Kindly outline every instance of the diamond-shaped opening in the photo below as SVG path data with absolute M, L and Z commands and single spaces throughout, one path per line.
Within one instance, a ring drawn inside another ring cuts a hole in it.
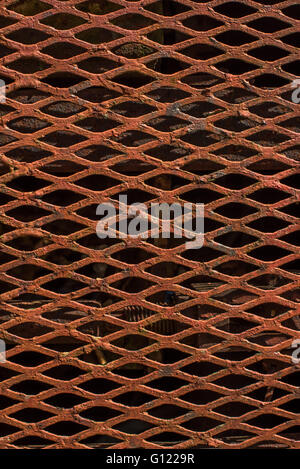
M 121 404 L 126 406 L 127 407 L 137 407 L 145 404 L 152 401 L 156 398 L 155 397 L 148 394 L 137 391 L 130 391 L 112 398 L 113 401 Z
M 272 347 L 289 339 L 289 336 L 275 330 L 264 330 L 254 335 L 251 335 L 248 339 L 249 342 L 265 347 Z M 250 369 L 263 374 L 271 374 L 276 372 L 289 366 L 285 363 L 272 359 L 265 359 L 246 366 Z
M 120 271 L 120 269 L 118 269 L 108 264 L 97 262 L 93 263 L 92 263 L 85 266 L 80 269 L 76 270 L 76 272 L 87 277 L 92 278 L 104 278 L 114 274 L 115 273 Z
M 268 318 L 276 317 L 288 311 L 290 309 L 285 306 L 277 303 L 270 302 L 268 303 L 263 303 L 256 306 L 248 310 L 249 313 L 252 314 Z
M 111 81 L 127 87 L 130 87 L 136 89 L 146 85 L 154 81 L 154 78 L 144 74 L 137 71 L 132 70 L 132 71 L 125 72 L 121 74 L 114 77 Z
M 145 329 L 160 335 L 166 336 L 170 336 L 178 333 L 190 327 L 186 325 L 174 320 L 166 319 L 162 319 L 164 320 L 159 320 L 152 323 L 146 326 L 145 325 Z
M 59 365 L 45 371 L 43 371 L 43 375 L 47 376 L 54 379 L 64 381 L 69 381 L 85 373 L 84 371 L 78 368 L 71 365 Z
M 283 70 L 293 75 L 299 76 L 300 75 L 299 70 L 300 60 L 297 60 L 284 64 L 281 66 L 282 70 Z M 286 94 L 281 96 L 285 99 L 291 100 L 289 99 L 289 96 L 287 99 Z
M 194 190 L 181 194 L 181 199 L 182 199 L 189 202 L 195 203 L 197 202 L 201 203 L 205 203 L 207 204 L 224 197 L 224 195 L 212 190 L 208 189 L 194 189 Z
M 20 221 L 27 222 L 33 221 L 50 214 L 50 212 L 35 206 L 29 205 L 23 205 L 9 211 L 5 214 Z
M 222 285 L 224 282 L 221 281 L 209 276 L 205 275 L 196 275 L 180 283 L 179 285 L 194 291 L 207 291 L 217 287 L 218 286 Z
M 24 367 L 27 367 L 34 368 L 42 364 L 44 364 L 52 360 L 54 358 L 37 352 L 29 351 L 25 351 L 27 352 L 22 352 L 12 357 L 10 357 L 10 362 L 15 363 Z
M 151 286 L 154 285 L 154 282 L 146 280 L 146 279 L 138 277 L 128 277 L 127 279 L 128 281 L 124 283 L 124 281 L 118 281 L 114 283 L 111 284 L 112 287 L 128 293 L 137 293 L 143 291 L 147 289 Z
M 186 40 L 191 38 L 191 36 L 176 30 L 177 29 L 170 29 L 164 28 L 162 29 L 158 29 L 148 34 L 147 37 L 154 42 L 165 45 L 172 45 Z
M 258 416 L 247 421 L 247 424 L 252 425 L 259 428 L 273 428 L 283 423 L 288 421 L 289 420 L 285 417 L 280 416 L 273 413 L 272 414 L 270 414 L 265 413 Z
M 213 269 L 226 275 L 239 277 L 244 275 L 257 269 L 257 267 L 251 264 L 247 263 L 243 261 L 235 260 L 231 260 L 217 266 Z
M 144 366 L 140 363 L 135 363 L 137 362 L 133 361 L 129 363 L 112 370 L 112 373 L 121 376 L 132 379 L 137 379 L 143 376 L 145 376 L 153 372 L 153 368 Z
M 122 385 L 114 381 L 102 378 L 94 378 L 79 384 L 77 387 L 94 394 L 99 394 L 101 395 L 111 391 L 120 387 Z
M 96 192 L 102 191 L 120 184 L 120 181 L 117 180 L 108 176 L 94 174 L 86 177 L 75 182 L 76 186 L 83 187 L 92 191 L 98 191 Z
M 85 42 L 92 44 L 98 44 L 107 43 L 113 41 L 122 37 L 122 35 L 114 31 L 102 28 L 94 27 L 96 28 L 92 28 L 84 30 L 76 34 L 75 35 L 76 38 Z
M 151 171 L 157 167 L 151 164 L 140 159 L 130 158 L 132 159 L 124 159 L 115 164 L 109 167 L 114 171 L 119 173 L 130 176 L 135 176 L 139 174 L 143 174 L 148 172 Z
M 191 335 L 184 338 L 179 341 L 179 342 L 194 348 L 202 349 L 206 349 L 223 342 L 223 339 L 215 335 L 204 333 L 198 333 Z
M 48 16 L 43 20 L 40 21 L 41 23 L 52 27 L 56 29 L 57 30 L 66 30 L 74 28 L 86 22 L 87 21 L 82 18 L 71 14 L 65 13 L 58 13 L 54 15 Z
M 47 399 L 44 400 L 44 402 L 57 408 L 58 407 L 64 409 L 72 408 L 86 401 L 86 399 L 80 396 L 74 394 L 68 393 L 61 393 L 52 396 Z
M 188 412 L 188 409 L 187 409 L 177 406 L 169 404 L 163 404 L 148 411 L 148 415 L 149 414 L 157 418 L 158 418 L 166 420 L 176 419 L 176 418 L 181 416 Z
M 126 248 L 112 254 L 111 257 L 127 264 L 138 264 L 142 262 L 155 256 L 156 255 L 152 253 L 139 248 Z
M 17 30 L 16 30 L 6 35 L 7 38 L 20 43 L 27 44 L 32 44 L 40 42 L 50 37 L 49 35 L 44 32 L 37 29 L 27 28 L 22 28 Z
M 175 1 L 170 0 L 166 0 L 166 1 L 163 9 L 160 0 L 153 3 L 143 6 L 143 9 L 146 10 L 150 11 L 156 14 L 168 17 L 171 17 L 177 15 L 186 11 L 190 10 L 191 8 L 185 5 Z
M 102 407 L 98 406 L 96 407 L 92 407 L 85 410 L 79 413 L 80 416 L 86 419 L 87 419 L 98 422 L 103 422 L 110 419 L 120 415 L 122 413 L 114 409 L 112 409 L 108 407 Z
M 85 324 L 79 327 L 78 326 L 78 330 L 84 334 L 88 334 L 97 337 L 104 337 L 122 329 L 122 328 L 115 325 L 106 321 L 94 321 L 86 323 Z
M 166 103 L 171 103 L 176 102 L 185 98 L 189 96 L 189 93 L 180 89 L 166 86 L 160 88 L 158 88 L 149 92 L 145 95 L 159 102 Z
M 86 285 L 79 281 L 67 278 L 58 278 L 58 279 L 48 282 L 43 285 L 43 289 L 44 288 L 50 291 L 61 294 L 67 294 L 81 289 L 85 287 Z
M 6 156 L 13 159 L 14 160 L 27 163 L 31 163 L 31 162 L 39 160 L 51 155 L 50 151 L 42 150 L 40 150 L 42 149 L 31 146 L 22 146 L 15 149 L 11 150 L 6 153 Z
M 157 51 L 154 48 L 144 44 L 143 43 L 131 42 L 132 43 L 127 43 L 119 45 L 112 49 L 112 52 L 117 55 L 131 59 L 140 58 L 149 55 Z
M 21 431 L 21 428 L 20 428 L 1 422 L 0 427 L 0 437 L 4 437 L 8 435 L 10 435 L 17 432 Z
M 113 99 L 121 95 L 117 92 L 116 91 L 105 88 L 101 86 L 93 86 L 78 91 L 77 94 L 78 97 L 87 101 L 95 103 L 101 103 L 105 101 Z
M 242 174 L 235 173 L 231 174 L 227 174 L 219 178 L 214 181 L 217 185 L 233 190 L 240 190 L 246 187 L 250 186 L 256 182 L 256 180 L 247 176 L 246 176 Z
M 295 4 L 287 7 L 282 10 L 283 13 L 290 18 L 297 19 L 295 20 L 300 20 L 300 12 L 299 5 Z
M 214 122 L 215 126 L 223 129 L 235 132 L 240 132 L 250 128 L 252 128 L 258 125 L 258 123 L 253 120 L 248 119 L 246 118 L 242 118 L 238 116 L 231 116 L 224 119 L 221 119 Z
M 131 334 L 124 336 L 117 339 L 111 343 L 117 347 L 127 350 L 132 350 L 134 351 L 143 349 L 154 343 L 155 343 L 155 341 L 144 336 L 135 334 Z
M 146 66 L 151 69 L 157 71 L 162 74 L 170 75 L 176 73 L 189 67 L 189 65 L 184 62 L 178 60 L 171 57 L 164 57 L 166 58 L 162 58 L 156 59 L 147 63 Z
M 215 240 L 216 242 L 230 247 L 237 248 L 244 246 L 253 242 L 257 240 L 257 238 L 243 232 L 235 231 L 231 231 L 233 232 L 226 233 L 223 235 L 216 237 Z
M 216 40 L 227 45 L 234 46 L 240 46 L 244 44 L 251 43 L 257 40 L 258 38 L 245 32 L 244 31 L 231 29 L 230 31 L 223 32 L 215 36 Z
M 218 213 L 223 216 L 230 219 L 240 219 L 250 215 L 258 211 L 257 210 L 257 209 L 249 205 L 232 202 L 231 202 L 215 209 L 213 210 L 217 213 Z
M 126 101 L 121 103 L 120 103 L 111 107 L 111 110 L 119 114 L 128 118 L 135 118 L 149 113 L 155 110 L 156 108 L 147 104 L 141 103 L 137 101 Z
M 251 411 L 256 409 L 255 407 L 240 401 L 232 401 L 234 402 L 229 402 L 218 407 L 214 409 L 214 412 L 230 417 L 240 417 Z
M 239 104 L 255 98 L 257 95 L 244 88 L 233 87 L 229 87 L 221 90 L 216 91 L 214 94 L 217 98 L 222 99 L 222 100 L 231 104 Z
M 263 188 L 265 189 L 260 189 L 256 191 L 249 195 L 247 196 L 251 199 L 266 205 L 271 205 L 287 198 L 291 195 L 280 190 L 273 188 Z
M 263 290 L 272 290 L 287 284 L 291 282 L 291 281 L 280 276 L 273 274 L 265 274 L 247 281 L 247 283 Z
M 0 395 L 0 408 L 1 410 L 6 409 L 10 407 L 15 404 L 19 403 L 20 401 L 15 400 L 2 395 L 1 397 Z
M 15 49 L 9 48 L 3 45 L 1 45 L 0 50 L 0 58 L 4 57 L 11 54 L 15 52 Z
M 25 380 L 14 384 L 9 388 L 13 391 L 24 394 L 29 395 L 36 395 L 46 390 L 51 389 L 52 386 L 46 383 L 36 380 Z
M 23 133 L 33 133 L 47 127 L 51 125 L 51 124 L 46 121 L 43 121 L 37 118 L 29 116 L 18 118 L 11 121 L 7 124 L 8 127 L 16 131 Z
M 62 60 L 77 56 L 78 55 L 86 51 L 85 50 L 84 48 L 77 45 L 73 44 L 70 42 L 63 41 L 61 42 L 54 43 L 46 47 L 41 50 L 42 53 L 58 59 Z
M 221 83 L 225 81 L 224 80 L 217 76 L 209 74 L 210 73 L 202 73 L 198 72 L 184 77 L 181 80 L 181 82 L 188 84 L 190 87 L 198 89 L 203 89 L 211 87 Z
M 261 387 L 253 391 L 248 394 L 247 395 L 252 398 L 263 402 L 267 401 L 270 402 L 276 400 L 281 397 L 286 395 L 287 393 L 288 392 L 276 387 L 272 387 L 271 390 L 273 392 L 270 392 L 270 388 L 268 387 Z
M 266 216 L 253 221 L 246 225 L 254 229 L 260 231 L 264 233 L 271 233 L 275 232 L 284 228 L 290 224 L 284 220 L 276 218 L 277 217 Z
M 89 161 L 97 162 L 104 161 L 108 159 L 112 158 L 117 155 L 120 155 L 120 151 L 111 148 L 103 145 L 92 145 L 81 149 L 76 152 L 76 155 Z
M 105 15 L 112 12 L 117 11 L 123 8 L 125 8 L 118 4 L 108 1 L 103 2 L 103 0 L 93 0 L 92 2 L 90 1 L 86 1 L 75 5 L 76 9 L 77 9 L 86 13 L 90 13 L 94 15 Z
M 298 117 L 294 117 L 285 121 L 281 121 L 279 124 L 281 127 L 285 128 L 294 132 L 300 133 L 300 118 Z
M 230 316 L 225 322 L 224 319 L 219 322 L 214 324 L 214 328 L 224 331 L 229 332 L 232 334 L 239 334 L 256 326 L 258 323 L 249 321 L 240 317 L 234 317 Z M 232 352 L 238 352 L 238 356 L 237 360 L 242 359 L 242 360 L 245 358 L 239 358 L 240 355 L 249 354 L 250 352 L 250 356 L 253 354 L 252 351 L 242 350 L 238 349 L 237 351 L 235 347 L 230 347 L 229 355 L 231 353 L 231 360 L 235 359 Z M 223 352 L 222 351 L 213 354 L 217 356 L 221 356 Z
M 280 40 L 285 43 L 292 46 L 297 47 L 299 47 L 298 46 L 300 39 L 300 32 L 295 32 L 291 34 L 289 34 L 286 36 L 281 37 Z
M 37 0 L 31 1 L 33 0 L 20 0 L 20 1 L 12 4 L 8 9 L 15 12 L 25 16 L 33 16 L 37 14 L 41 13 L 53 7 L 48 4 Z
M 256 295 L 252 293 L 245 290 L 239 289 L 231 289 L 233 290 L 228 290 L 213 296 L 213 298 L 226 304 L 231 305 L 238 305 L 246 303 L 254 299 L 259 295 Z
M 129 419 L 131 420 L 124 421 L 112 427 L 115 429 L 121 432 L 129 434 L 139 434 L 144 432 L 154 427 L 154 425 L 149 423 L 149 422 L 144 421 L 135 419 Z
M 293 425 L 295 426 L 289 427 L 277 433 L 278 435 L 283 437 L 289 440 L 298 441 L 300 441 L 300 425 Z
M 300 230 L 296 231 L 294 231 L 282 237 L 278 239 L 280 239 L 285 242 L 294 246 L 300 246 Z M 282 266 L 281 267 L 282 269 Z
M 65 353 L 70 352 L 86 344 L 86 343 L 73 337 L 67 336 L 58 336 L 48 341 L 42 343 L 43 347 L 62 353 Z
M 53 416 L 51 413 L 40 409 L 31 407 L 27 407 L 26 409 L 22 409 L 12 414 L 10 414 L 11 417 L 22 422 L 28 423 L 32 423 L 39 422 Z
M 168 348 L 160 348 L 159 351 L 154 351 L 147 355 L 147 359 L 148 358 L 159 363 L 166 364 L 171 364 L 176 363 L 180 361 L 189 356 L 188 354 L 176 349 Z
M 137 30 L 145 28 L 155 23 L 155 21 L 148 17 L 134 13 L 130 13 L 125 15 L 121 15 L 115 18 L 110 20 L 111 23 L 117 26 L 126 30 Z
M 258 88 L 269 90 L 279 88 L 289 83 L 289 80 L 281 76 L 276 75 L 271 73 L 263 73 L 265 74 L 260 74 L 250 79 L 249 82 L 252 85 Z
M 116 137 L 115 137 L 111 139 L 123 145 L 124 145 L 128 147 L 137 147 L 141 145 L 143 145 L 157 139 L 158 138 L 152 135 L 153 134 L 148 134 L 144 132 L 137 130 L 129 130 L 125 132 Z
M 33 192 L 38 190 L 51 184 L 51 182 L 45 180 L 30 176 L 21 176 L 15 179 L 14 179 L 8 183 L 7 182 L 7 186 L 15 190 L 22 192 Z
M 83 195 L 74 193 L 74 192 L 66 190 L 60 190 L 49 193 L 42 197 L 42 201 L 43 200 L 53 205 L 65 207 L 75 203 L 84 198 L 85 198 Z
M 259 68 L 258 66 L 253 64 L 239 59 L 231 58 L 213 65 L 215 66 L 215 67 L 223 72 L 228 73 L 234 75 L 241 75 L 248 72 L 256 69 Z
M 95 117 L 88 117 L 86 118 L 76 122 L 77 123 L 73 124 L 85 130 L 87 130 L 91 132 L 98 132 L 96 133 L 104 132 L 108 130 L 110 130 L 120 125 L 120 123 L 113 120 L 107 118 L 99 119 Z
M 233 429 L 227 430 L 217 434 L 218 439 L 226 443 L 226 444 L 233 445 L 238 444 L 242 441 L 244 443 L 251 438 L 255 437 L 256 435 L 254 433 L 237 428 L 238 429 Z
M 297 414 L 298 414 L 299 411 L 300 399 L 291 399 L 284 403 L 278 406 L 278 407 L 290 412 Z
M 11 269 L 7 271 L 8 275 L 9 275 L 15 278 L 27 281 L 31 281 L 46 275 L 51 272 L 49 270 L 36 265 L 30 264 L 22 264 L 18 266 Z
M 204 262 L 208 262 L 221 256 L 224 255 L 223 252 L 218 251 L 214 249 L 205 246 L 200 249 L 190 249 L 185 251 L 180 255 L 184 258 L 190 260 Z
M 159 116 L 149 120 L 146 124 L 151 127 L 152 127 L 157 130 L 163 132 L 171 132 L 178 129 L 182 128 L 188 125 L 188 122 L 182 119 L 178 118 L 174 116 Z
M 181 367 L 181 371 L 190 375 L 192 375 L 202 377 L 208 376 L 222 370 L 222 367 L 211 362 L 200 361 L 195 362 L 197 363 L 192 363 L 182 368 Z
M 182 423 L 181 424 L 182 427 L 192 431 L 200 432 L 205 432 L 223 424 L 224 423 L 207 417 L 197 417 L 186 422 Z
M 265 118 L 273 118 L 291 111 L 289 110 L 291 109 L 287 107 L 280 104 L 276 102 L 268 101 L 270 102 L 264 102 L 251 107 L 249 109 L 252 113 Z
M 250 385 L 256 382 L 256 380 L 248 376 L 236 374 L 234 373 L 221 378 L 215 381 L 214 380 L 214 384 L 230 389 L 240 389 Z
M 222 4 L 218 5 L 213 9 L 217 12 L 230 18 L 241 18 L 245 16 L 247 16 L 257 11 L 257 10 L 250 6 L 243 3 L 235 2 L 231 1 L 233 2 L 229 2 Z
M 175 432 L 169 432 L 165 431 L 165 432 L 158 433 L 152 436 L 145 439 L 145 440 L 160 446 L 167 447 L 171 447 L 182 443 L 189 439 L 189 437 Z
M 298 274 L 299 274 L 300 269 L 299 268 L 299 259 L 295 259 L 297 260 L 281 265 L 280 267 L 281 269 L 291 273 Z M 286 283 L 288 283 L 287 281 Z
M 254 155 L 257 154 L 257 150 L 252 149 L 248 147 L 240 145 L 228 145 L 216 150 L 212 151 L 215 155 L 223 157 L 231 161 L 241 161 Z
M 203 130 L 199 130 L 192 132 L 180 137 L 180 139 L 186 142 L 199 147 L 206 147 L 210 145 L 214 144 L 220 141 L 221 137 L 218 135 L 209 131 Z
M 18 59 L 14 61 L 7 64 L 6 65 L 7 68 L 20 72 L 24 74 L 32 74 L 36 72 L 44 70 L 50 67 L 50 65 L 46 63 L 41 60 L 34 57 L 27 57 L 23 57 Z
M 215 172 L 219 170 L 224 169 L 224 166 L 208 159 L 202 158 L 200 160 L 198 158 L 191 160 L 180 168 L 186 172 L 187 172 L 201 176 Z
M 149 272 L 153 275 L 155 275 L 164 278 L 168 278 L 175 277 L 190 270 L 190 269 L 181 264 L 177 264 L 173 262 L 160 262 L 149 267 L 144 271 Z
M 0 27 L 1 29 L 6 27 L 7 26 L 11 25 L 17 22 L 17 19 L 10 18 L 2 16 L 0 16 Z
M 277 47 L 269 45 L 268 45 L 257 48 L 251 50 L 247 52 L 247 54 L 256 58 L 264 61 L 271 62 L 278 60 L 290 54 L 289 53 L 289 52 Z
M 66 131 L 62 130 L 64 131 L 58 131 L 52 132 L 43 137 L 39 138 L 39 140 L 53 146 L 60 148 L 67 148 L 71 146 L 75 145 L 85 140 L 87 140 L 87 138 L 83 136 L 70 131 Z
M 67 72 L 56 72 L 51 74 L 40 80 L 42 82 L 51 86 L 55 88 L 69 88 L 83 81 L 85 81 L 85 77 L 71 73 Z
M 190 152 L 191 154 L 191 150 L 187 149 L 182 146 L 169 145 L 165 144 L 166 145 L 161 145 L 150 149 L 145 151 L 146 154 L 158 159 L 165 161 L 173 161 L 184 156 L 187 156 Z
M 254 20 L 247 23 L 247 26 L 254 29 L 258 31 L 261 31 L 265 33 L 274 33 L 283 29 L 290 27 L 290 24 L 281 20 L 277 19 L 278 18 L 264 16 L 264 17 L 257 19 Z
M 77 114 L 85 110 L 86 108 L 72 102 L 66 101 L 58 101 L 54 103 L 51 103 L 40 109 L 43 113 L 56 117 L 63 118 L 69 117 L 72 115 Z M 56 161 L 51 164 L 55 164 L 54 165 L 58 162 Z M 68 162 L 68 159 L 63 161 Z
M 275 245 L 264 245 L 249 252 L 248 255 L 256 259 L 262 260 L 266 262 L 271 262 L 286 256 L 291 252 L 287 250 L 279 247 Z
M 15 440 L 14 439 L 13 445 L 18 447 L 21 449 L 28 448 L 34 448 L 32 447 L 39 448 L 43 448 L 47 446 L 52 445 L 54 442 L 48 439 L 43 438 L 33 435 L 28 435 L 28 436 Z
M 224 24 L 220 21 L 210 16 L 206 15 L 197 15 L 193 16 L 190 16 L 182 21 L 182 24 L 186 27 L 196 31 L 208 31 L 216 28 Z
M 101 434 L 97 433 L 97 434 L 81 440 L 79 442 L 87 446 L 92 449 L 101 446 L 101 448 L 106 449 L 112 447 L 116 444 L 122 442 L 122 440 L 116 438 L 106 434 L 101 433 Z
M 146 386 L 151 388 L 160 390 L 166 392 L 171 392 L 182 387 L 183 386 L 188 384 L 188 382 L 178 378 L 174 377 L 162 377 L 164 378 L 159 378 L 154 380 L 147 383 L 146 382 Z
M 41 237 L 28 235 L 24 235 L 13 239 L 5 243 L 9 246 L 20 251 L 34 251 L 34 250 L 47 245 L 50 244 L 50 241 L 46 239 Z
M 86 429 L 87 427 L 81 424 L 77 423 L 73 421 L 62 421 L 51 425 L 45 428 L 47 431 L 53 434 L 61 436 L 71 436 L 76 434 Z
M 297 218 L 299 217 L 299 207 L 298 202 L 296 202 L 294 203 L 289 205 L 278 209 L 280 211 L 287 214 Z
M 180 399 L 187 402 L 198 405 L 205 405 L 211 402 L 215 401 L 219 398 L 223 396 L 213 391 L 206 389 L 197 389 L 195 390 L 187 393 L 187 394 L 180 396 Z
M 197 118 L 207 118 L 205 117 L 211 116 L 223 111 L 225 109 L 221 107 L 205 101 L 199 101 L 197 102 L 193 102 L 185 105 L 181 107 L 181 112 L 185 112 L 184 113 Z M 210 163 L 213 164 L 217 166 L 215 162 Z

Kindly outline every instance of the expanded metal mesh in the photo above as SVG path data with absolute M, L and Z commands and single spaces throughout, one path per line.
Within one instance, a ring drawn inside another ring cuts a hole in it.
M 0 448 L 114 448 L 215 447 L 220 448 L 299 447 L 300 433 L 299 367 L 292 362 L 292 342 L 299 337 L 299 229 L 298 220 L 299 104 L 292 99 L 294 81 L 299 75 L 300 6 L 293 0 L 194 1 L 188 0 L 92 1 L 1 1 L 1 79 L 6 83 L 6 102 L 0 105 L 1 117 L 1 225 L 1 337 L 7 345 L 6 362 L 1 364 Z M 185 239 L 100 239 L 96 236 L 97 204 L 118 199 L 118 194 L 127 194 L 129 202 L 196 202 L 205 204 L 205 243 L 203 248 L 186 250 Z

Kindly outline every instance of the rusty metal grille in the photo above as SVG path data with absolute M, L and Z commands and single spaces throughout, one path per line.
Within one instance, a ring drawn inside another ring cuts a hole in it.
M 0 337 L 7 343 L 6 362 L 0 365 L 0 448 L 219 448 L 300 447 L 299 367 L 291 359 L 293 341 L 299 337 L 299 183 L 299 105 L 292 100 L 292 82 L 299 78 L 300 6 L 293 0 L 194 1 L 190 0 L 90 0 L 1 1 L 0 77 L 6 83 L 6 102 L 0 105 L 1 184 L 0 189 L 1 269 Z M 122 239 L 99 240 L 96 235 L 96 207 L 100 202 L 115 201 L 119 194 L 127 194 L 130 202 L 201 202 L 205 204 L 205 243 L 203 249 L 185 250 L 185 238 L 165 241 Z

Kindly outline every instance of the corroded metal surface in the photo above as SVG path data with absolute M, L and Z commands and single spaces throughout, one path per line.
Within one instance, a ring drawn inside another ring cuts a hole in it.
M 214 447 L 219 448 L 300 447 L 299 367 L 291 359 L 293 340 L 299 338 L 299 206 L 299 104 L 292 102 L 292 83 L 299 75 L 300 7 L 292 0 L 194 1 L 88 1 L 1 1 L 1 78 L 6 82 L 6 103 L 0 104 L 1 201 L 0 337 L 7 343 L 7 361 L 0 366 L 1 383 L 0 448 L 55 448 Z M 99 241 L 96 235 L 96 206 L 101 202 L 115 200 L 119 193 L 127 193 L 131 202 L 203 202 L 205 206 L 205 246 L 199 250 L 185 250 L 185 240 L 117 239 Z

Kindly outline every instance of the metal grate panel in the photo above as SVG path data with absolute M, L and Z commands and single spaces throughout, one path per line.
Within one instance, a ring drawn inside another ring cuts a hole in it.
M 0 366 L 1 385 L 0 448 L 166 448 L 217 448 L 300 447 L 299 367 L 291 361 L 292 342 L 299 337 L 299 178 L 299 104 L 294 101 L 299 71 L 300 6 L 292 0 L 194 1 L 188 0 L 92 1 L 25 0 L 1 2 L 0 77 L 6 84 L 6 102 L 1 104 L 0 227 L 1 231 L 0 310 L 0 336 L 7 345 L 6 362 Z M 185 239 L 99 239 L 96 235 L 96 206 L 103 201 L 116 201 L 119 194 L 127 194 L 129 202 L 203 202 L 205 206 L 205 243 L 203 248 L 186 250 Z

